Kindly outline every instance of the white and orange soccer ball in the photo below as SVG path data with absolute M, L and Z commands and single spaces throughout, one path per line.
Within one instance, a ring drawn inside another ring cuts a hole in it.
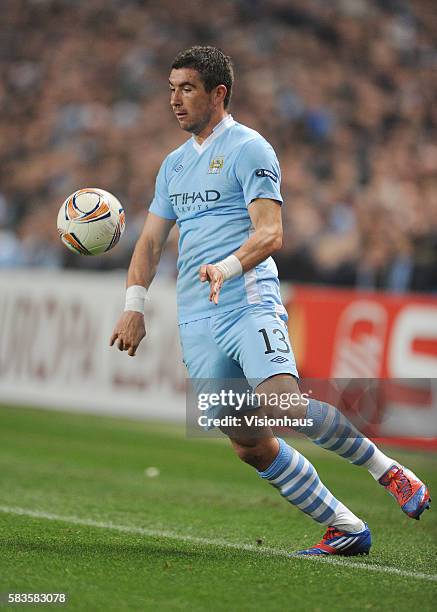
M 84 255 L 97 255 L 110 250 L 117 244 L 125 229 L 125 212 L 119 200 L 112 194 L 102 189 L 96 188 L 84 188 L 73 193 L 65 200 L 60 209 L 57 220 L 57 227 L 62 241 L 71 251 Z

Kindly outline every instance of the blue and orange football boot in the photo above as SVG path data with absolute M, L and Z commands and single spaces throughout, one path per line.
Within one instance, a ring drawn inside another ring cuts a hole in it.
M 413 472 L 403 467 L 393 464 L 383 475 L 378 481 L 396 500 L 405 514 L 410 517 L 419 520 L 421 515 L 425 509 L 429 509 L 431 500 L 428 488 Z
M 345 556 L 368 555 L 372 544 L 370 531 L 366 523 L 365 529 L 360 532 L 352 533 L 341 531 L 334 527 L 329 527 L 319 543 L 307 549 L 301 550 L 296 552 L 291 556 L 315 556 L 338 555 Z

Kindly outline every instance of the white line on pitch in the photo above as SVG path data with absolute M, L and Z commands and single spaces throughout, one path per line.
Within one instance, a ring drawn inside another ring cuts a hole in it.
M 0 506 L 0 512 L 34 518 L 56 521 L 85 526 L 147 536 L 154 538 L 163 538 L 195 544 L 252 552 L 269 556 L 290 557 L 290 551 L 282 549 L 274 549 L 261 546 L 255 546 L 250 544 L 234 543 L 223 540 L 211 539 L 189 535 L 185 535 L 163 530 L 115 524 L 110 522 L 103 522 L 75 516 L 61 515 L 16 507 Z M 437 575 L 403 570 L 395 567 L 375 565 L 330 557 L 329 558 L 299 557 L 299 559 L 310 560 L 348 568 L 352 568 L 393 574 L 402 577 L 437 582 Z

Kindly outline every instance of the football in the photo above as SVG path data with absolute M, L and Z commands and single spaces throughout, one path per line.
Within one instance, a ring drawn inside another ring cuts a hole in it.
M 125 212 L 119 200 L 112 194 L 100 188 L 85 188 L 77 191 L 66 198 L 59 211 L 57 222 L 57 227 L 61 240 L 71 251 L 84 255 L 97 255 L 109 251 L 117 244 L 125 229 Z

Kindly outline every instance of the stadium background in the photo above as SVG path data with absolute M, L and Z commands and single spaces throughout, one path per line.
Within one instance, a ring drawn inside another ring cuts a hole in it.
M 0 266 L 75 267 L 109 269 L 126 265 L 152 195 L 156 172 L 164 156 L 187 137 L 177 127 L 168 105 L 168 67 L 177 51 L 196 42 L 221 45 L 234 59 L 237 79 L 231 109 L 237 119 L 260 131 L 276 148 L 282 165 L 285 227 L 284 248 L 277 258 L 282 279 L 391 290 L 437 291 L 437 72 L 437 17 L 432 0 L 306 0 L 223 0 L 219 5 L 191 0 L 181 3 L 120 0 L 5 0 L 2 4 L 1 36 L 0 143 Z M 83 185 L 103 185 L 118 196 L 128 209 L 128 235 L 115 253 L 95 260 L 71 257 L 60 247 L 53 221 L 65 196 Z M 171 242 L 165 274 L 174 275 L 175 241 Z
M 370 430 L 375 435 L 437 437 L 436 392 L 431 381 L 437 373 L 437 140 L 437 17 L 430 0 L 343 0 L 327 3 L 318 0 L 224 1 L 219 5 L 191 0 L 183 3 L 126 1 L 10 0 L 2 4 L 0 75 L 0 330 L 0 400 L 123 412 L 144 416 L 183 418 L 183 372 L 176 334 L 173 288 L 178 237 L 174 231 L 162 259 L 149 308 L 150 336 L 133 362 L 108 349 L 106 340 L 122 306 L 123 276 L 153 193 L 155 175 L 164 156 L 187 137 L 177 127 L 168 105 L 168 67 L 177 51 L 196 42 L 221 45 L 235 60 L 236 80 L 231 110 L 236 118 L 263 133 L 277 150 L 283 172 L 284 220 L 284 247 L 276 257 L 290 314 L 291 333 L 302 376 L 330 378 L 422 378 L 418 393 L 396 392 L 396 408 L 378 406 L 369 420 L 382 419 L 389 425 Z M 114 192 L 126 206 L 127 232 L 116 249 L 102 257 L 85 258 L 69 253 L 58 240 L 55 224 L 58 208 L 67 195 L 82 186 L 99 186 Z M 158 404 L 155 393 L 169 395 Z

